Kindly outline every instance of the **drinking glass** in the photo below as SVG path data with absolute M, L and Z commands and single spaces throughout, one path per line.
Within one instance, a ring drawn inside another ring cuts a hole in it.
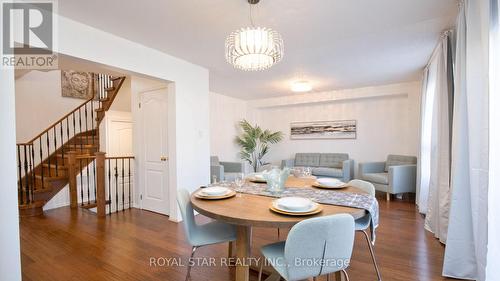
M 244 184 L 245 180 L 244 179 L 244 174 L 242 173 L 236 176 L 234 181 L 237 187 L 241 188 Z

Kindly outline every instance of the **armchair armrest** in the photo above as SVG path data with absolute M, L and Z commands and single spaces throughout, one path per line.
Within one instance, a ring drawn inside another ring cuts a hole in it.
M 410 192 L 414 193 L 416 190 L 416 177 L 417 165 L 400 165 L 396 166 L 389 166 L 389 192 L 393 194 L 403 193 Z
M 385 169 L 385 162 L 367 162 L 365 163 L 360 163 L 359 166 L 359 172 L 360 176 L 367 173 L 383 173 Z
M 244 164 L 240 162 L 220 162 L 224 169 L 224 172 L 229 173 L 242 173 L 244 169 Z
M 286 167 L 290 168 L 294 167 L 294 159 L 285 159 L 287 160 L 282 160 L 281 164 L 281 168 L 285 168 Z
M 210 182 L 212 182 L 214 176 L 215 176 L 218 182 L 224 179 L 224 166 L 220 165 L 214 165 L 210 166 L 211 175 L 210 176 Z
M 354 178 L 354 161 L 353 159 L 349 159 L 344 161 L 343 162 L 343 182 L 347 182 Z

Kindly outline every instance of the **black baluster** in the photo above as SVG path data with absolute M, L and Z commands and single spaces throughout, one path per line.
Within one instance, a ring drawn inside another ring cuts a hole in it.
M 91 104 L 91 117 L 92 131 L 93 129 L 92 136 L 92 144 L 95 145 L 95 140 L 96 130 L 94 122 L 95 122 L 94 115 L 94 101 L 92 101 Z
M 78 110 L 79 114 L 79 134 L 81 138 L 82 135 L 82 125 L 81 110 L 81 106 Z M 80 151 L 83 152 L 83 143 L 84 142 L 80 141 Z
M 89 135 L 88 126 L 88 111 L 87 107 L 88 103 L 87 104 L 86 103 L 84 107 L 85 109 L 85 121 L 86 137 L 86 143 L 88 146 L 89 142 L 89 137 L 88 133 Z
M 96 185 L 96 163 L 95 158 L 92 163 L 93 163 L 93 167 L 94 181 L 94 198 L 97 198 L 96 191 L 97 186 Z
M 67 117 L 66 120 L 66 136 L 68 144 L 69 144 L 70 137 L 69 136 L 70 133 L 69 128 L 69 117 Z
M 32 164 L 33 162 L 32 178 L 31 176 L 32 182 L 31 186 L 32 190 L 31 191 L 33 199 L 34 201 L 35 178 L 35 163 L 36 165 L 35 158 L 34 147 L 34 143 L 32 143 L 31 146 Z M 43 170 L 43 165 L 41 165 L 41 169 Z
M 17 149 L 18 167 L 18 174 L 19 192 L 19 199 L 20 205 L 24 205 L 23 192 L 22 171 L 22 167 L 21 150 L 21 145 L 17 145 Z
M 110 203 L 110 214 L 112 210 L 111 192 L 111 160 L 109 159 L 107 159 L 108 177 L 108 199 Z
M 47 160 L 49 169 L 48 170 L 48 177 L 52 176 L 51 175 L 50 158 L 50 149 L 49 134 L 47 130 L 46 135 L 47 152 Z
M 118 161 L 119 160 L 115 159 L 115 191 L 116 207 L 116 211 L 120 210 L 119 209 L 119 205 L 118 188 L 118 169 L 117 171 L 118 165 Z
M 82 207 L 84 204 L 84 193 L 83 178 L 83 174 L 82 170 L 83 166 L 82 164 L 82 160 L 80 157 L 79 162 L 80 179 L 80 183 L 81 203 Z
M 87 192 L 88 200 L 89 204 L 91 202 L 90 197 L 90 185 L 89 168 L 89 158 L 87 158 L 86 161 L 86 168 L 87 184 Z
M 61 121 L 60 126 L 60 139 L 61 143 L 62 159 L 63 159 L 64 159 L 64 145 L 63 130 L 63 121 Z M 63 162 L 64 164 L 64 160 L 63 160 Z
M 54 134 L 53 132 L 54 138 L 54 152 L 57 152 L 57 141 L 56 126 L 54 126 L 53 130 Z M 58 158 L 56 154 L 55 161 L 55 170 L 56 170 L 55 172 L 57 178 L 58 175 Z
M 75 112 L 72 113 L 73 129 L 73 137 L 76 137 L 76 125 L 75 116 Z
M 122 210 L 126 209 L 125 208 L 124 202 L 125 200 L 125 184 L 124 163 L 124 158 L 122 158 L 122 164 L 121 168 L 122 172 Z
M 129 208 L 131 208 L 131 166 L 130 168 L 131 163 L 131 159 L 129 157 L 128 160 L 128 188 L 129 186 L 128 190 Z
M 31 151 L 29 143 L 28 145 L 25 145 L 25 150 L 27 150 L 28 172 L 25 176 L 27 184 L 27 191 L 26 193 L 27 197 L 27 201 L 28 203 L 32 202 L 33 193 L 32 192 L 32 180 L 33 168 L 34 166 L 31 157 Z
M 42 136 L 40 136 L 39 141 L 39 148 L 40 162 L 42 166 L 41 173 L 42 185 L 42 189 L 44 189 L 44 169 L 42 163 L 43 165 L 43 157 L 42 140 Z M 50 167 L 49 168 L 50 170 Z
M 25 189 L 24 193 L 25 193 L 27 205 L 28 204 L 30 203 L 29 198 L 29 185 L 28 166 L 29 165 L 28 161 L 26 149 L 26 145 L 23 145 L 24 159 L 24 171 L 25 185 Z

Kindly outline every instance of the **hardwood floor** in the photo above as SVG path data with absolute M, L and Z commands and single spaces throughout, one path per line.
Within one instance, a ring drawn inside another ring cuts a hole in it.
M 41 281 L 46 280 L 122 280 L 185 280 L 186 267 L 150 266 L 150 258 L 187 258 L 190 253 L 190 247 L 185 240 L 182 225 L 170 222 L 167 217 L 150 212 L 132 209 L 100 219 L 88 211 L 82 209 L 74 211 L 66 207 L 47 211 L 43 217 L 22 218 L 20 224 L 23 280 Z M 375 249 L 382 275 L 383 281 L 436 280 L 448 280 L 441 277 L 444 248 L 430 233 L 423 230 L 423 218 L 417 213 L 414 204 L 402 201 L 393 201 L 388 203 L 380 199 L 381 218 Z M 371 261 L 366 243 L 361 234 L 357 234 L 351 265 L 348 271 L 352 280 L 377 280 Z M 234 269 L 224 266 L 202 266 L 193 268 L 191 276 L 193 281 L 204 280 L 234 280 Z M 254 229 L 253 240 L 253 251 L 257 251 L 258 246 L 278 240 L 276 229 Z M 200 248 L 195 257 L 227 257 L 227 244 Z M 199 215 L 198 221 L 203 222 L 208 220 Z M 252 273 L 251 280 L 257 280 L 257 275 Z M 156 259 L 158 265 L 167 260 Z

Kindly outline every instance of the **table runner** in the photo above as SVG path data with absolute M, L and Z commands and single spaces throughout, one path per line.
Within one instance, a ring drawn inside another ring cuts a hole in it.
M 272 197 L 277 198 L 294 196 L 308 198 L 317 203 L 342 206 L 363 209 L 367 211 L 371 217 L 370 225 L 371 227 L 372 240 L 375 241 L 375 230 L 378 226 L 379 220 L 379 207 L 376 198 L 367 194 L 363 194 L 348 192 L 343 192 L 332 190 L 325 190 L 308 187 L 288 187 L 284 189 L 284 191 L 279 194 L 273 194 L 267 190 L 267 185 L 263 184 L 247 183 L 241 187 L 232 187 L 236 192 Z

